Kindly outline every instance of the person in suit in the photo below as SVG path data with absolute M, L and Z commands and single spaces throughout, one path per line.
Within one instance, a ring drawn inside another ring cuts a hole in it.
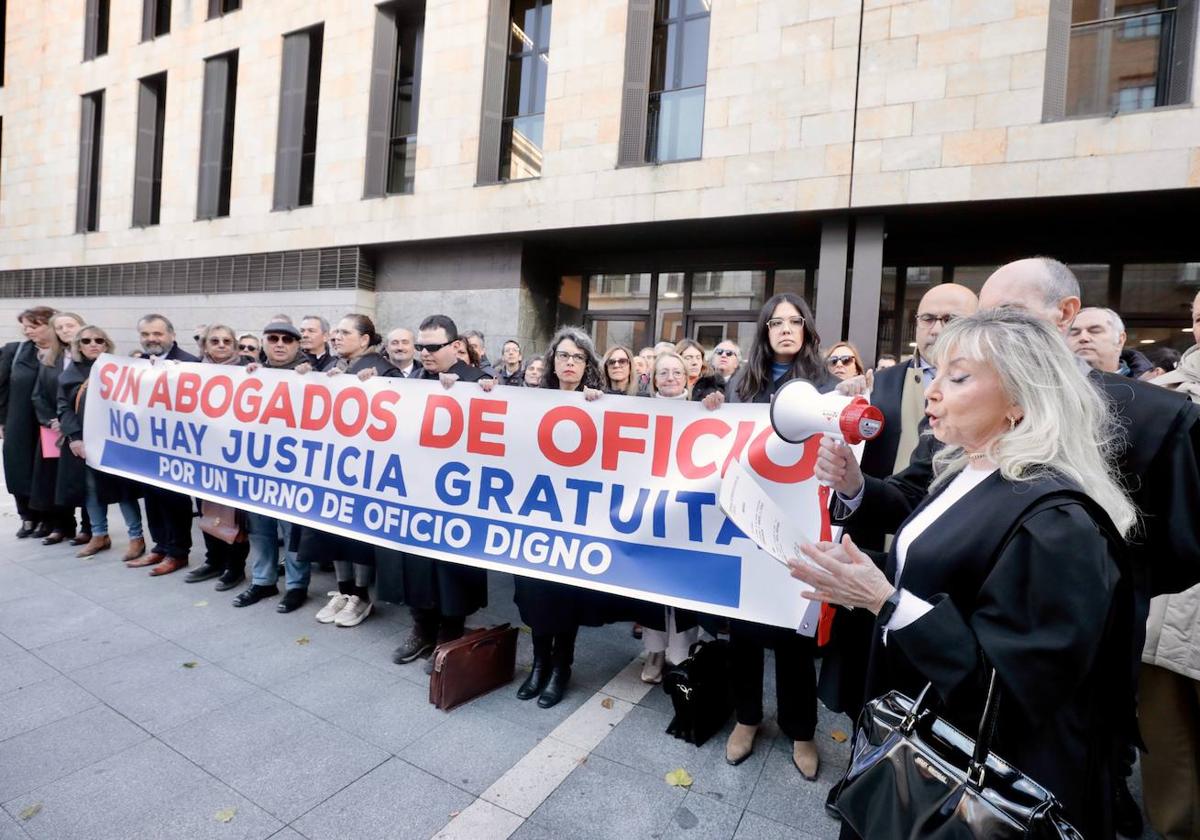
M 403 378 L 413 378 L 419 375 L 421 367 L 415 363 L 414 333 L 406 328 L 400 327 L 392 330 L 387 334 L 386 345 L 386 351 L 388 358 Z
M 520 344 L 514 339 L 509 339 L 502 344 L 501 365 L 496 371 L 499 384 L 518 387 L 522 387 L 524 383 L 523 350 Z
M 932 434 L 944 445 L 933 461 L 935 477 L 928 496 L 900 528 L 882 569 L 849 538 L 803 547 L 806 562 L 791 561 L 793 576 L 815 587 L 803 597 L 864 609 L 877 616 L 868 679 L 872 697 L 895 689 L 913 698 L 928 682 L 940 699 L 944 716 L 964 731 L 976 732 L 993 668 L 1002 694 L 993 742 L 996 753 L 1057 796 L 1069 821 L 1091 840 L 1114 838 L 1113 783 L 1123 720 L 1132 707 L 1133 581 L 1123 541 L 1137 523 L 1137 510 L 1116 478 L 1108 446 L 1114 427 L 1102 394 L 1088 382 L 1054 328 L 1027 313 L 1002 307 L 959 319 L 947 327 L 937 346 L 938 374 L 926 393 Z M 845 824 L 842 838 L 856 836 Z
M 429 656 L 435 645 L 462 637 L 467 616 L 487 605 L 487 578 L 484 570 L 405 552 L 390 552 L 398 564 L 399 580 L 395 581 L 394 591 L 380 597 L 408 604 L 413 622 L 411 633 L 393 653 L 393 663 L 404 664 Z M 427 316 L 420 324 L 415 345 L 421 362 L 419 379 L 438 381 L 447 389 L 459 381 L 496 383 L 480 370 L 460 361 L 458 355 L 464 343 L 453 320 L 445 314 Z
M 128 568 L 151 567 L 150 576 L 159 576 L 172 573 L 187 566 L 192 543 L 192 505 L 190 497 L 181 493 L 147 485 L 145 491 L 146 518 L 153 544 L 151 552 L 125 562 Z M 141 351 L 147 357 L 172 361 L 199 362 L 197 357 L 179 347 L 174 327 L 169 319 L 158 313 L 144 315 L 137 323 Z
M 299 330 L 301 334 L 301 351 L 312 368 L 318 371 L 325 371 L 337 362 L 337 356 L 330 351 L 330 325 L 328 320 L 322 316 L 312 315 L 306 315 L 300 320 Z

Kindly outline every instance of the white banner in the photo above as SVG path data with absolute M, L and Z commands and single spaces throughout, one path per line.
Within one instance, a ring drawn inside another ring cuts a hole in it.
M 709 613 L 814 631 L 800 583 L 741 533 L 718 508 L 720 475 L 736 459 L 788 514 L 799 531 L 816 540 L 824 513 L 813 473 L 818 437 L 801 446 L 785 443 L 772 433 L 766 405 L 726 405 L 711 413 L 695 402 L 606 395 L 589 404 L 581 394 L 499 386 L 489 393 L 473 382 L 443 388 L 438 382 L 298 373 L 124 358 L 105 354 L 91 369 L 84 433 L 88 463 L 100 470 L 380 545 L 489 569 L 547 579 Z

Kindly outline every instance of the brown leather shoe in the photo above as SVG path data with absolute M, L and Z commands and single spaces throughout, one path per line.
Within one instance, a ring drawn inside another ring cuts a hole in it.
M 161 563 L 167 559 L 165 555 L 156 552 L 153 552 L 132 560 L 126 561 L 126 566 L 130 568 L 138 568 L 157 565 Z
M 127 563 L 140 557 L 145 553 L 146 547 L 144 538 L 131 538 L 126 554 L 122 558 Z
M 100 552 L 111 548 L 111 540 L 109 536 L 105 535 L 99 535 L 91 538 L 87 544 L 78 552 L 76 556 L 82 558 L 92 556 Z
M 726 759 L 728 764 L 735 766 L 741 763 L 752 754 L 754 742 L 758 727 L 737 723 L 736 724 L 727 741 L 726 750 Z
M 796 740 L 794 744 L 793 753 L 793 762 L 802 777 L 809 781 L 815 781 L 818 775 L 819 767 L 819 756 L 815 742 L 811 740 L 805 741 Z
M 160 576 L 172 573 L 188 565 L 188 561 L 186 558 L 168 557 L 149 571 L 150 576 Z
M 70 540 L 70 544 L 76 546 L 84 545 L 90 542 L 92 538 L 92 533 L 85 531 L 80 531 Z

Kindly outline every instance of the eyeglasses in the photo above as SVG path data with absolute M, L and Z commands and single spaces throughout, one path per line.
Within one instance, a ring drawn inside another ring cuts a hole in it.
M 838 355 L 827 357 L 827 362 L 829 366 L 842 365 L 848 365 L 854 363 L 855 359 L 853 355 Z
M 414 347 L 417 352 L 422 352 L 435 353 L 439 351 L 453 343 L 453 341 L 445 341 L 447 342 L 435 343 L 415 343 Z
M 805 325 L 805 319 L 800 316 L 796 316 L 787 319 L 779 318 L 772 318 L 767 320 L 766 324 L 769 330 L 777 330 L 781 328 L 786 324 L 796 331 L 800 330 Z
M 238 344 L 238 350 L 244 352 L 256 352 L 260 349 L 255 345 L 243 344 Z
M 234 339 L 230 338 L 225 338 L 213 336 L 207 339 L 207 343 L 211 345 L 231 345 L 234 343 Z
M 738 351 L 731 349 L 722 348 L 718 348 L 713 351 L 715 355 L 720 356 L 725 356 L 732 357 L 737 355 Z
M 80 345 L 102 345 L 105 343 L 105 339 L 88 337 L 82 337 L 78 339 Z
M 939 322 L 944 326 L 948 325 L 959 316 L 955 314 L 949 314 L 937 315 L 930 313 L 921 313 L 916 316 L 917 322 L 924 326 L 929 327 Z
M 282 343 L 289 344 L 295 343 L 298 340 L 293 336 L 289 334 L 269 334 L 264 337 L 268 344 Z M 255 348 L 243 345 L 240 349 L 246 350 Z
M 627 366 L 631 363 L 627 358 L 613 358 L 606 361 L 606 366 Z
M 565 362 L 569 361 L 578 364 L 583 364 L 586 360 L 587 357 L 582 353 L 572 353 L 565 351 L 556 351 L 554 355 L 556 360 L 561 362 Z

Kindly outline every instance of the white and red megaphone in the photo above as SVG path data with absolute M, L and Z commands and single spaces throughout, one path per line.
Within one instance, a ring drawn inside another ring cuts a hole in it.
M 842 438 L 849 446 L 876 438 L 882 431 L 884 420 L 882 412 L 862 396 L 850 397 L 833 392 L 821 394 L 808 381 L 793 380 L 784 384 L 775 394 L 770 407 L 770 419 L 776 434 L 786 442 L 800 444 L 814 435 L 825 434 Z

